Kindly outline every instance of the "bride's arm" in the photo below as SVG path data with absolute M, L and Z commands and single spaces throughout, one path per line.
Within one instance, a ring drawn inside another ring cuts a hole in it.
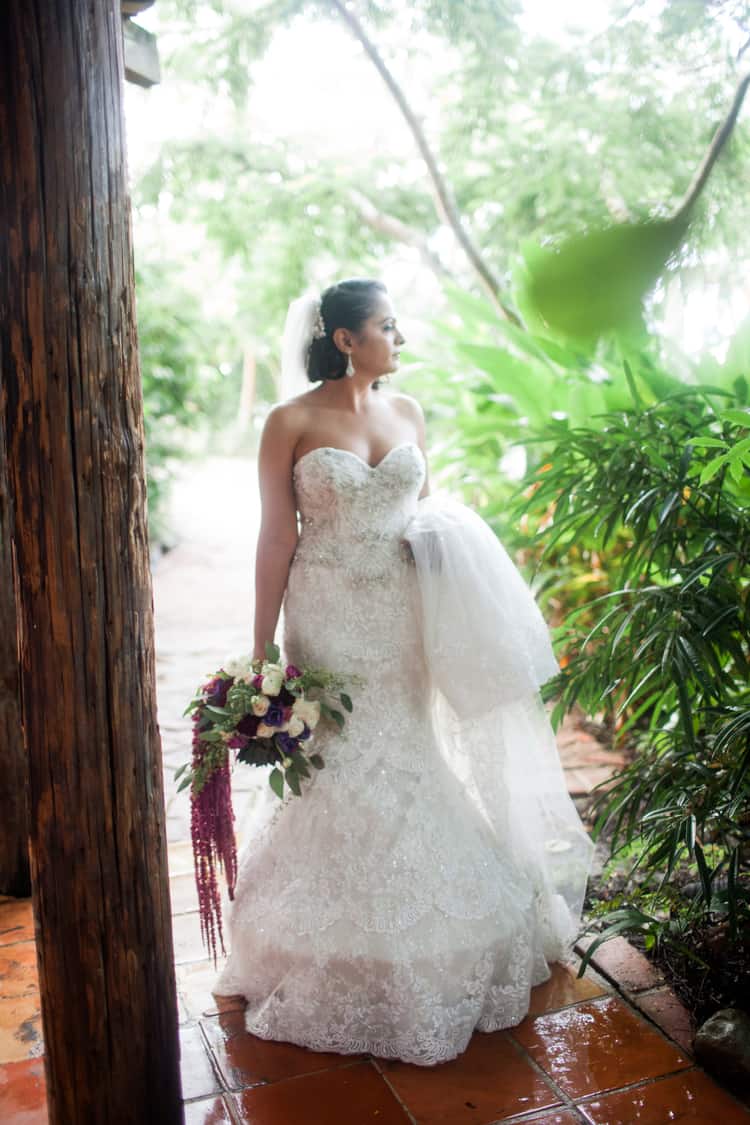
M 291 422 L 289 408 L 282 405 L 272 408 L 267 417 L 261 437 L 258 455 L 258 472 L 261 503 L 261 522 L 256 549 L 255 576 L 254 657 L 265 657 L 265 641 L 273 641 L 288 577 L 289 568 L 298 540 L 296 505 L 292 482 L 293 452 L 296 441 L 296 433 Z

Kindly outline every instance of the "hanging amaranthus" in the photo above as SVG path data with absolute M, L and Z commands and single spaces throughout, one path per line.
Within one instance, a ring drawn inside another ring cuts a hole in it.
M 230 751 L 228 744 L 202 741 L 201 730 L 212 725 L 204 717 L 203 708 L 199 707 L 193 717 L 191 811 L 191 833 L 202 937 L 216 964 L 216 941 L 217 935 L 224 955 L 220 889 L 216 869 L 222 866 L 227 884 L 229 898 L 233 900 L 237 869 L 237 857 L 231 789 Z M 222 707 L 231 681 L 215 684 L 218 689 L 211 698 Z

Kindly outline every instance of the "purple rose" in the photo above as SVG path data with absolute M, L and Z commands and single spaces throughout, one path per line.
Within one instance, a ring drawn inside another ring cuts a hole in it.
M 275 741 L 277 746 L 282 752 L 288 756 L 297 748 L 297 739 L 290 736 L 288 732 L 278 732 L 275 736 Z
M 262 719 L 252 714 L 247 714 L 238 722 L 236 728 L 238 732 L 251 738 L 257 734 L 257 729 Z
M 252 677 L 252 685 L 257 688 L 261 690 L 263 679 L 263 675 L 260 673 L 257 674 Z
M 296 679 L 302 675 L 302 671 L 292 664 L 287 664 L 285 671 L 285 679 Z
M 305 722 L 303 730 L 297 737 L 299 740 L 303 740 L 307 739 L 311 736 L 312 732 L 309 726 Z
M 284 721 L 283 707 L 278 701 L 272 701 L 266 713 L 262 718 L 268 726 L 275 727 L 281 726 Z
M 234 681 L 233 677 L 217 677 L 209 683 L 208 688 L 210 693 L 207 701 L 215 706 L 225 707 L 228 691 Z

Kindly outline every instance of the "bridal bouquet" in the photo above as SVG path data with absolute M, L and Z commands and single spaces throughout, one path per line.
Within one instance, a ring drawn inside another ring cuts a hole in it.
M 237 858 L 231 790 L 231 759 L 255 766 L 273 765 L 268 782 L 276 795 L 282 798 L 285 780 L 292 793 L 301 795 L 301 779 L 310 777 L 310 767 L 324 769 L 324 761 L 318 753 L 309 752 L 320 717 L 332 720 L 342 729 L 345 715 L 325 699 L 308 697 L 309 692 L 336 694 L 345 711 L 352 712 L 352 701 L 344 691 L 342 678 L 324 669 L 281 664 L 278 646 L 266 643 L 266 660 L 241 658 L 229 662 L 199 688 L 182 715 L 193 714 L 192 760 L 178 769 L 174 778 L 182 778 L 178 790 L 191 786 L 191 832 L 202 935 L 216 962 L 216 934 L 224 951 L 217 866 L 224 869 L 230 900 L 234 893 L 237 871 Z

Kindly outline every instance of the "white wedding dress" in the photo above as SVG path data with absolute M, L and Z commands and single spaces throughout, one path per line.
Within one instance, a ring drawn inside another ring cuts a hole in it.
M 527 1013 L 531 987 L 549 978 L 548 962 L 565 955 L 576 932 L 590 845 L 566 792 L 562 798 L 562 840 L 552 840 L 548 853 L 567 855 L 568 900 L 552 887 L 541 856 L 545 846 L 512 814 L 516 803 L 499 766 L 485 795 L 450 766 L 437 725 L 429 654 L 425 650 L 416 567 L 402 540 L 418 511 L 425 468 L 420 447 L 409 442 L 394 447 L 374 468 L 349 451 L 319 446 L 297 461 L 293 476 L 302 524 L 284 599 L 284 658 L 298 665 L 313 664 L 361 675 L 367 684 L 349 691 L 354 705 L 343 731 L 321 722 L 314 740 L 327 765 L 304 783 L 301 798 L 287 794 L 241 857 L 237 887 L 229 918 L 230 956 L 213 990 L 217 995 L 242 994 L 247 998 L 246 1027 L 257 1036 L 345 1054 L 364 1052 L 429 1066 L 455 1057 L 464 1051 L 474 1030 L 489 1031 L 517 1024 Z M 522 758 L 532 739 L 553 739 L 545 713 L 536 697 L 517 704 L 514 728 L 492 720 L 492 755 L 502 760 L 510 731 L 520 732 Z M 554 755 L 555 787 L 563 783 L 556 752 L 547 741 L 545 753 Z M 534 796 L 535 777 L 524 777 L 527 796 Z

